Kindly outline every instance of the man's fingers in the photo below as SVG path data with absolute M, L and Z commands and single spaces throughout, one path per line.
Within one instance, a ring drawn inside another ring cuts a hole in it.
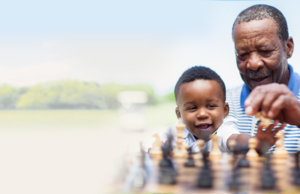
M 261 103 L 263 102 L 265 95 L 266 90 L 265 90 L 263 86 L 260 87 L 256 87 L 250 94 L 247 100 L 246 99 L 247 103 L 245 101 L 245 105 L 247 106 L 246 110 L 245 108 L 245 113 L 248 115 L 253 115 L 258 112 L 261 107 Z M 248 106 L 246 104 L 247 104 L 250 103 Z M 255 98 L 252 97 L 255 96 Z
M 293 96 L 293 93 L 286 87 L 287 86 L 282 84 L 272 83 L 273 84 L 269 84 L 257 87 L 252 90 L 245 102 L 246 109 L 245 111 L 247 115 L 253 115 L 260 111 L 263 117 L 275 118 L 278 113 L 279 112 L 283 109 L 281 105 L 279 108 L 278 104 L 281 103 L 285 100 L 286 100 L 286 96 Z M 282 99 L 281 95 L 285 97 L 285 99 Z M 283 102 L 285 103 L 285 105 L 291 102 Z M 277 103 L 278 99 L 280 101 Z
M 272 118 L 276 118 L 280 111 L 282 111 L 282 110 L 286 105 L 286 100 L 287 102 L 286 95 L 282 95 L 280 96 L 275 100 L 271 106 L 269 111 L 268 113 L 268 117 Z
M 279 93 L 266 92 L 265 95 L 265 96 L 261 104 L 261 112 L 262 116 L 267 118 L 267 117 L 272 118 L 274 117 L 269 117 L 268 114 L 269 111 L 271 107 L 275 100 L 279 97 Z

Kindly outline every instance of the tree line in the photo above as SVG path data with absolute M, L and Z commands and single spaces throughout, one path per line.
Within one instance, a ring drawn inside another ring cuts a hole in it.
M 112 109 L 120 107 L 117 98 L 118 93 L 122 91 L 142 91 L 146 92 L 148 96 L 148 105 L 155 104 L 161 101 L 174 100 L 173 94 L 172 93 L 161 98 L 157 97 L 152 87 L 146 84 L 124 85 L 117 84 L 115 83 L 99 84 L 95 82 L 86 82 L 78 81 L 62 80 L 60 81 L 50 82 L 27 87 L 17 87 L 6 85 L 0 86 L 0 109 Z

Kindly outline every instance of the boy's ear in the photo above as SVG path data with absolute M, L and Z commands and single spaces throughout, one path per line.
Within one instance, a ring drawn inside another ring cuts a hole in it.
M 175 112 L 178 119 L 181 118 L 181 115 L 178 107 L 176 107 Z
M 230 110 L 229 105 L 226 101 L 225 103 L 224 108 L 224 118 L 228 116 L 229 112 L 229 108 Z

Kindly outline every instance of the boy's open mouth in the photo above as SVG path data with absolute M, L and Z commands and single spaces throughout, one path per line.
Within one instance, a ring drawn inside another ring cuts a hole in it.
M 213 124 L 199 124 L 201 125 L 197 125 L 196 128 L 202 131 L 206 131 L 209 130 L 212 125 Z

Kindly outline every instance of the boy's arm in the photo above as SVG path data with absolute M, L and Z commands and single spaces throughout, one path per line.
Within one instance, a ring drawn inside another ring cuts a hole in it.
M 275 126 L 279 123 L 279 121 L 275 121 L 275 122 L 267 127 L 265 131 L 262 130 L 264 126 L 264 125 L 262 122 L 258 127 L 257 132 L 255 136 L 258 142 L 257 147 L 256 149 L 260 151 L 261 150 L 267 150 L 271 148 L 275 143 L 277 140 L 277 138 L 275 136 L 277 132 L 283 129 L 286 125 L 286 123 L 284 123 L 279 127 L 277 129 L 273 130 Z
M 273 129 L 278 123 L 278 121 L 275 121 L 275 122 L 267 127 L 265 131 L 262 130 L 264 126 L 265 125 L 261 123 L 258 127 L 255 137 L 258 143 L 256 149 L 259 151 L 261 151 L 263 147 L 265 151 L 272 147 L 275 143 L 277 139 L 275 136 L 278 131 L 283 129 L 286 125 L 285 123 L 281 125 L 281 126 L 274 130 Z M 251 137 L 249 134 L 233 134 L 228 138 L 227 143 L 227 147 L 229 148 L 230 147 L 228 144 L 231 140 L 235 140 L 237 146 L 248 146 L 248 142 Z
M 232 139 L 233 140 L 236 142 L 236 146 L 248 146 L 248 142 L 251 137 L 249 134 L 244 133 L 242 134 L 232 134 L 227 140 L 227 147 L 230 148 L 229 143 Z M 231 151 L 233 151 L 232 149 Z

